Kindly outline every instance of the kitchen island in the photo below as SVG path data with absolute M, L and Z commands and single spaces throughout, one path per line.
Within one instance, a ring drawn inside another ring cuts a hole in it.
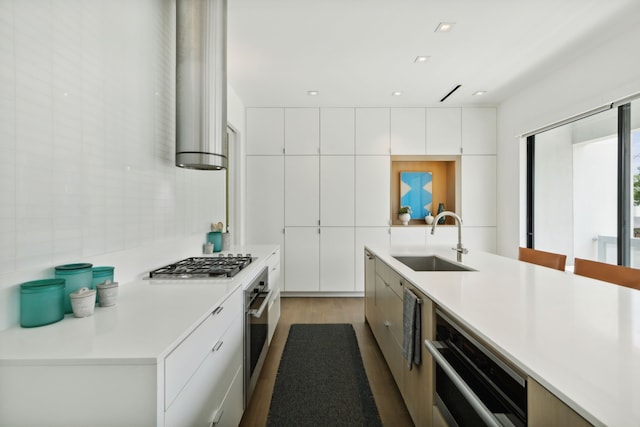
M 592 425 L 625 426 L 640 426 L 640 355 L 640 292 L 634 290 L 547 268 L 473 250 L 462 257 L 462 264 L 476 271 L 414 271 L 393 256 L 424 255 L 435 254 L 455 262 L 455 253 L 449 247 L 395 247 L 370 245 L 365 250 L 381 261 L 457 322 L 488 345 L 503 358 L 549 391 Z
M 233 252 L 251 253 L 255 260 L 232 278 L 180 280 L 156 280 L 142 279 L 120 284 L 117 305 L 110 307 L 96 307 L 93 317 L 75 318 L 70 313 L 61 321 L 50 325 L 27 329 L 17 326 L 0 333 L 0 426 L 154 426 L 185 425 L 186 412 L 206 411 L 197 407 L 197 400 L 208 398 L 222 402 L 233 401 L 224 415 L 239 420 L 243 409 L 242 335 L 244 323 L 242 290 L 269 264 L 270 257 L 280 255 L 275 245 L 231 248 Z M 224 414 L 207 408 L 206 418 Z M 223 387 L 211 383 L 217 378 Z

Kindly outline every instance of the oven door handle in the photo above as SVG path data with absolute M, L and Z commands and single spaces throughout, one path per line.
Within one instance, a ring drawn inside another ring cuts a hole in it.
M 444 343 L 436 341 L 425 340 L 424 344 L 433 357 L 435 361 L 442 369 L 469 403 L 488 426 L 497 427 L 503 426 L 495 416 L 484 404 L 481 400 L 472 390 L 439 351 L 437 347 L 446 348 Z
M 248 311 L 248 314 L 252 316 L 253 317 L 258 318 L 262 317 L 262 315 L 264 311 L 268 305 L 273 293 L 273 290 L 270 290 L 262 303 L 258 309 L 252 309 Z

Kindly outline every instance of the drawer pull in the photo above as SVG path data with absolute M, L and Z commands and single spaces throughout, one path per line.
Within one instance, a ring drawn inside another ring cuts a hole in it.
M 222 416 L 223 412 L 223 408 L 221 407 L 220 406 L 212 415 L 212 419 L 209 425 L 209 427 L 213 427 L 216 424 L 218 424 Z
M 221 340 L 222 341 L 218 341 L 214 346 L 212 350 L 212 352 L 218 351 L 221 347 L 223 345 L 223 341 Z
M 212 315 L 214 315 L 218 314 L 223 311 L 224 307 L 223 306 L 219 306 L 217 307 L 213 310 Z
M 390 327 L 391 323 L 391 322 L 387 320 L 385 321 L 384 322 L 384 326 L 386 327 Z

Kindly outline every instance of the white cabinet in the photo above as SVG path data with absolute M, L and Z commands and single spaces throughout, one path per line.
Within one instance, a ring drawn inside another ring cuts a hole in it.
M 280 317 L 280 273 L 281 269 L 280 264 L 280 249 L 276 249 L 269 257 L 266 262 L 269 270 L 268 274 L 269 288 L 272 292 L 272 296 L 268 307 L 269 313 L 268 336 L 268 343 L 270 344 Z
M 176 427 L 212 425 L 224 425 L 233 426 L 239 423 L 243 413 L 242 376 L 242 357 L 243 351 L 242 328 L 243 322 L 241 309 L 242 301 L 238 298 L 233 321 L 222 335 L 206 347 L 207 352 L 205 359 L 198 365 L 196 370 L 181 390 L 177 398 L 165 412 L 165 427 Z M 179 367 L 184 372 L 193 365 L 183 365 Z M 235 291 L 240 296 L 241 290 Z M 225 326 L 220 325 L 220 330 Z
M 462 156 L 461 175 L 462 208 L 461 213 L 465 226 L 496 226 L 496 156 L 474 156 L 467 155 Z
M 350 155 L 355 153 L 355 108 L 322 108 L 320 111 L 320 152 L 324 155 Z
M 461 146 L 461 108 L 427 108 L 426 147 L 426 154 L 431 155 L 459 155 Z
M 284 184 L 285 192 L 285 210 L 284 214 L 285 226 L 318 226 L 319 216 L 319 156 L 285 156 L 285 180 Z
M 496 131 L 496 108 L 463 108 L 461 112 L 461 137 L 463 150 L 463 154 L 496 154 L 496 140 L 497 136 Z
M 355 260 L 354 239 L 354 227 L 322 227 L 320 230 L 320 291 L 325 292 L 355 292 L 355 271 L 354 264 Z
M 356 226 L 388 226 L 390 221 L 390 200 L 389 196 L 390 192 L 390 160 L 389 156 L 356 156 L 355 167 L 356 176 L 355 195 L 355 220 Z
M 396 155 L 424 155 L 426 151 L 426 111 L 424 108 L 392 108 L 390 112 L 390 140 L 391 154 Z
M 355 218 L 355 205 L 354 201 L 355 189 L 355 156 L 326 156 L 324 155 L 320 157 L 320 224 L 323 226 L 353 226 Z
M 247 156 L 246 163 L 247 197 L 246 204 L 247 242 L 261 244 L 279 244 L 281 247 L 284 243 L 283 231 L 284 227 L 284 176 L 284 156 Z
M 364 155 L 389 154 L 390 132 L 390 112 L 389 108 L 356 108 L 355 124 L 356 128 L 355 136 L 356 140 L 355 144 L 356 154 Z
M 417 245 L 424 246 L 426 243 L 426 230 L 425 226 L 407 226 L 391 227 L 390 242 L 391 245 Z
M 234 293 L 199 326 L 165 359 L 165 427 L 174 427 L 209 425 L 214 421 L 225 421 L 215 425 L 237 425 L 242 417 L 243 398 L 242 393 L 243 318 L 242 301 L 242 291 L 239 287 Z
M 285 233 L 285 271 L 286 281 L 283 290 L 287 292 L 319 292 L 319 227 L 287 227 Z
M 284 133 L 284 108 L 248 108 L 246 112 L 246 124 L 247 134 L 246 138 L 247 150 L 247 155 L 278 155 L 283 154 L 285 144 Z
M 320 145 L 319 136 L 319 110 L 316 108 L 285 108 L 284 124 L 285 134 L 284 138 L 285 144 L 285 153 L 288 155 L 318 154 Z

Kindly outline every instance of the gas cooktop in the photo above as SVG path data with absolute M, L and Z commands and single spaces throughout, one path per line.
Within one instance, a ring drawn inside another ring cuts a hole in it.
M 191 257 L 157 269 L 150 272 L 148 276 L 152 279 L 184 279 L 207 278 L 219 278 L 232 277 L 252 262 L 251 254 L 228 254 L 227 256 L 221 255 L 214 257 Z

